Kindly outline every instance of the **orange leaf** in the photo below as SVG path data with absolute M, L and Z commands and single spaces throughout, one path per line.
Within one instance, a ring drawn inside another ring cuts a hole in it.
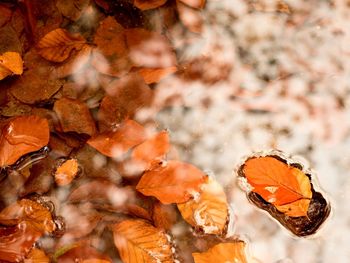
M 18 160 L 21 156 L 30 152 L 36 151 L 48 144 L 49 138 L 49 130 L 48 121 L 37 116 L 32 115 L 30 116 L 23 116 L 12 119 L 8 122 L 2 130 L 2 133 L 0 137 L 0 166 L 5 166 L 13 164 Z
M 180 212 L 184 219 L 190 224 L 195 227 L 202 229 L 204 233 L 209 234 L 216 234 L 223 235 L 228 221 L 228 205 L 225 193 L 221 185 L 214 180 L 209 178 L 208 183 L 201 185 L 201 192 L 199 197 L 193 200 L 177 205 Z
M 160 200 L 163 204 L 176 203 L 180 203 L 188 201 L 192 197 L 200 191 L 200 185 L 206 181 L 206 175 L 196 167 L 190 164 L 177 161 L 169 161 L 164 166 L 160 166 L 154 169 L 145 172 L 136 187 L 138 191 L 147 196 L 153 196 Z
M 136 122 L 132 120 L 126 120 L 115 129 L 111 131 L 105 132 L 94 136 L 87 141 L 88 144 L 103 154 L 107 156 L 117 158 L 121 158 L 128 150 L 137 145 L 143 142 L 146 138 L 145 129 L 141 125 Z
M 139 73 L 143 78 L 146 84 L 157 83 L 164 78 L 176 72 L 177 71 L 177 67 L 175 66 L 170 66 L 172 67 L 162 68 L 157 68 L 153 69 L 147 68 L 143 68 L 138 71 Z
M 158 202 L 154 204 L 152 218 L 156 227 L 164 229 L 168 231 L 171 231 L 172 227 L 173 227 L 177 220 L 177 215 L 176 210 L 174 205 L 166 205 L 162 204 Z
M 15 52 L 5 52 L 4 54 L 0 55 L 0 80 L 11 74 L 21 75 L 23 72 L 23 62 L 21 57 L 19 53 Z
M 49 257 L 46 255 L 44 251 L 37 248 L 32 248 L 31 250 L 24 260 L 24 263 L 49 263 L 50 261 Z
M 192 253 L 193 258 L 195 263 L 225 263 L 229 262 L 242 263 L 248 263 L 245 253 L 245 243 L 242 241 L 237 241 L 235 242 L 221 243 L 216 245 L 212 247 L 207 251 L 202 253 Z
M 312 194 L 310 180 L 303 172 L 296 168 L 288 165 L 282 161 L 270 156 L 258 157 L 248 159 L 244 164 L 243 169 L 244 176 L 246 177 L 249 184 L 253 187 L 252 191 L 259 194 L 264 200 L 276 206 L 276 208 L 290 216 L 306 216 Z M 293 202 L 304 200 L 304 201 L 296 203 Z
M 69 159 L 64 162 L 56 169 L 55 174 L 55 181 L 57 185 L 62 186 L 70 184 L 71 182 L 79 172 L 79 165 L 77 160 L 75 159 Z
M 45 207 L 37 202 L 33 201 L 29 199 L 23 199 L 16 202 L 7 207 L 1 211 L 0 216 L 0 221 L 3 225 L 7 222 L 13 223 L 15 221 L 19 222 L 21 221 L 25 221 L 35 228 L 36 231 L 43 233 L 50 233 L 54 231 L 56 227 L 54 222 L 52 218 L 51 212 Z
M 64 29 L 59 28 L 52 31 L 47 34 L 39 41 L 38 46 L 38 52 L 41 56 L 50 61 L 57 62 L 62 62 L 68 58 L 71 54 L 73 50 L 78 50 L 82 49 L 86 42 L 86 41 L 82 36 L 78 35 L 73 35 Z
M 167 2 L 167 0 L 135 0 L 134 3 L 134 5 L 138 8 L 142 10 L 147 10 L 156 8 L 161 6 Z
M 118 250 L 121 258 L 124 263 L 139 263 L 137 262 L 155 263 L 159 262 L 166 263 L 170 263 L 174 262 L 171 244 L 170 243 L 166 234 L 163 230 L 158 229 L 142 220 L 126 220 L 113 226 L 114 243 Z
M 131 155 L 132 161 L 134 161 L 136 166 L 140 166 L 144 170 L 149 169 L 154 163 L 158 161 L 168 152 L 170 147 L 169 140 L 169 135 L 167 131 L 162 131 L 152 138 L 145 141 L 139 145 L 135 147 Z

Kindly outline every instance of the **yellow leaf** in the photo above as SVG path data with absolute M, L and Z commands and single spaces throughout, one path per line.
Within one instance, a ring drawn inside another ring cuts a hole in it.
M 219 263 L 247 263 L 245 252 L 245 243 L 242 241 L 235 241 L 237 242 L 221 243 L 216 245 L 211 248 L 207 251 L 202 253 L 192 253 L 193 258 L 195 263 L 214 263 L 212 262 Z
M 73 35 L 64 29 L 59 28 L 52 31 L 47 34 L 39 41 L 38 46 L 38 52 L 41 56 L 50 61 L 57 62 L 62 62 L 68 58 L 71 54 L 73 50 L 80 50 L 85 46 L 86 40 L 82 36 L 78 35 Z
M 142 220 L 126 220 L 114 225 L 113 229 L 114 239 L 114 243 L 118 250 L 121 258 L 124 263 L 156 263 L 160 262 L 165 263 L 170 263 L 174 262 L 172 250 L 172 247 L 165 232 L 162 230 L 156 228 L 150 224 Z
M 190 224 L 195 227 L 202 229 L 204 233 L 209 234 L 223 234 L 224 230 L 225 230 L 228 218 L 228 206 L 226 196 L 224 191 L 221 185 L 214 180 L 209 179 L 207 183 L 202 185 L 201 190 L 200 196 L 196 199 L 177 205 L 180 212 L 184 219 Z

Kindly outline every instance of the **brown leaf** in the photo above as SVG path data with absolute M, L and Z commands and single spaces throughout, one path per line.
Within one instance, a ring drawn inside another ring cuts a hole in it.
M 205 182 L 207 178 L 205 174 L 193 165 L 177 161 L 169 161 L 163 165 L 144 173 L 136 187 L 138 191 L 147 196 L 153 196 L 160 200 L 163 204 L 176 203 L 182 203 L 187 201 L 199 192 L 201 184 Z
M 293 217 L 306 216 L 308 211 L 309 205 L 312 195 L 310 180 L 302 171 L 283 162 L 271 156 L 264 157 L 249 158 L 244 164 L 243 169 L 243 173 L 249 184 L 253 187 L 252 191 L 259 194 L 264 200 L 275 205 L 277 209 Z M 299 202 L 300 200 L 305 200 L 301 202 Z
M 177 220 L 177 215 L 175 207 L 172 205 L 165 205 L 159 202 L 156 202 L 153 207 L 153 212 L 152 217 L 154 224 L 157 228 L 166 229 L 164 230 L 170 231 L 176 222 Z
M 197 8 L 200 9 L 204 7 L 206 0 L 178 0 L 189 6 L 193 8 Z
M 38 52 L 41 56 L 50 61 L 57 62 L 62 62 L 68 58 L 71 54 L 73 50 L 78 50 L 82 49 L 86 42 L 86 41 L 82 36 L 78 35 L 73 35 L 64 29 L 59 28 L 50 32 L 43 37 L 39 42 L 37 46 L 38 48 Z
M 117 158 L 117 159 L 122 158 L 124 154 L 128 152 L 131 148 L 143 142 L 146 138 L 145 129 L 141 125 L 136 122 L 132 120 L 126 120 L 113 130 L 101 133 L 94 136 L 90 138 L 87 142 L 91 146 L 96 149 L 103 154 L 107 156 Z
M 134 5 L 138 8 L 142 10 L 146 10 L 153 9 L 159 7 L 163 5 L 168 1 L 166 0 L 135 0 L 134 3 Z
M 177 67 L 175 66 L 170 66 L 172 67 L 162 68 L 157 68 L 153 69 L 147 68 L 143 68 L 137 71 L 139 72 L 139 73 L 143 78 L 146 84 L 158 83 L 160 81 L 164 78 L 165 78 L 174 73 L 177 71 Z
M 102 131 L 109 129 L 127 118 L 132 118 L 135 113 L 139 110 L 150 105 L 153 98 L 153 92 L 144 82 L 141 76 L 135 72 L 120 79 L 117 79 L 111 82 L 106 88 L 106 95 L 101 102 L 98 114 L 99 123 L 99 127 Z
M 58 9 L 62 14 L 64 16 L 74 21 L 77 21 L 85 11 L 85 10 L 88 6 L 89 2 L 89 0 L 60 0 L 56 2 L 56 5 Z
M 245 253 L 245 243 L 242 241 L 237 241 L 235 242 L 221 243 L 214 246 L 207 251 L 202 253 L 193 253 L 194 262 L 197 263 L 213 263 L 211 262 L 222 263 L 232 262 L 239 263 L 248 263 Z
M 82 134 L 87 134 L 91 136 L 96 133 L 96 129 L 94 121 L 86 104 L 77 100 L 70 99 L 66 98 L 61 98 L 55 102 L 54 106 L 54 110 L 59 118 L 62 129 L 65 132 L 74 132 Z
M 55 181 L 57 185 L 62 186 L 70 184 L 75 177 L 79 172 L 79 165 L 77 160 L 75 159 L 69 159 L 65 161 L 56 169 L 55 174 Z
M 1 13 L 0 20 L 0 27 L 1 27 L 8 22 L 11 18 L 12 12 L 10 8 L 5 5 L 0 4 L 0 15 Z
M 224 231 L 226 228 L 228 221 L 228 205 L 226 196 L 224 191 L 221 185 L 214 180 L 209 178 L 208 183 L 201 185 L 201 192 L 199 196 L 193 200 L 188 201 L 185 203 L 179 204 L 177 205 L 180 212 L 183 217 L 188 223 L 197 228 L 201 229 L 204 233 L 208 234 L 225 235 Z
M 0 55 L 0 80 L 11 74 L 21 75 L 23 72 L 23 62 L 21 57 L 19 53 L 15 52 L 5 52 L 4 54 Z
M 102 254 L 95 248 L 91 246 L 87 245 L 82 242 L 82 244 L 71 244 L 67 246 L 60 248 L 56 252 L 57 256 L 53 258 L 57 258 L 57 263 L 68 263 L 81 262 L 85 262 L 85 260 L 98 260 L 96 259 L 102 260 L 103 263 L 108 262 L 112 262 L 110 258 L 109 257 Z
M 35 242 L 42 236 L 41 232 L 35 229 L 35 227 L 28 222 L 24 221 L 15 226 L 5 227 L 0 226 L 0 260 L 7 262 L 19 262 L 24 260 L 25 255 L 27 255 L 30 250 Z
M 130 51 L 129 55 L 131 59 L 135 66 L 141 67 L 156 68 L 164 68 L 171 67 L 176 65 L 176 57 L 174 52 L 168 39 L 164 36 L 158 33 L 149 31 L 139 28 L 134 28 L 130 29 L 125 30 L 127 45 Z
M 142 220 L 126 220 L 113 226 L 114 242 L 119 252 L 121 258 L 124 263 L 136 263 L 140 262 L 155 263 L 159 262 L 166 263 L 174 262 L 171 244 L 169 242 L 165 232 L 156 228 Z
M 48 144 L 49 138 L 49 129 L 47 120 L 32 115 L 30 116 L 23 116 L 10 119 L 3 129 L 0 138 L 0 166 L 5 166 L 13 164 L 22 156 L 30 152 L 36 151 Z
M 29 253 L 24 260 L 24 263 L 49 263 L 50 261 L 49 257 L 47 256 L 43 250 L 36 248 L 32 248 Z

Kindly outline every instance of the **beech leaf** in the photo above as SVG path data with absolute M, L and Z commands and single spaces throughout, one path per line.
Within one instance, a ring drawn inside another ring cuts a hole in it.
M 47 120 L 34 115 L 28 116 L 22 116 L 10 119 L 3 129 L 0 138 L 0 166 L 5 166 L 13 164 L 18 160 L 21 156 L 30 152 L 36 151 L 48 144 L 49 138 L 49 126 Z
M 264 157 L 251 158 L 246 161 L 243 167 L 243 172 L 248 182 L 253 187 L 252 191 L 259 194 L 264 200 L 276 206 L 276 208 L 282 212 L 288 213 L 287 215 L 295 217 L 302 216 L 306 216 L 312 194 L 310 180 L 302 171 L 283 162 L 271 156 Z
M 5 52 L 4 54 L 0 55 L 0 80 L 11 74 L 21 75 L 23 72 L 23 62 L 21 57 L 19 53 L 15 52 Z
M 221 185 L 214 180 L 209 178 L 208 182 L 201 186 L 201 192 L 199 197 L 193 200 L 190 200 L 184 203 L 178 204 L 177 205 L 180 212 L 183 217 L 188 223 L 197 228 L 200 228 L 204 233 L 208 234 L 212 234 L 223 235 L 227 224 L 228 218 L 228 205 L 226 196 L 224 191 Z
M 121 258 L 124 263 L 139 263 L 143 262 L 152 263 L 156 263 L 160 262 L 165 263 L 170 263 L 174 262 L 172 247 L 165 232 L 162 230 L 158 229 L 142 220 L 125 220 L 113 226 L 114 243 L 118 250 Z
M 71 54 L 73 50 L 78 50 L 82 49 L 86 42 L 86 41 L 82 36 L 70 34 L 69 32 L 61 28 L 59 28 L 52 31 L 47 34 L 39 41 L 38 46 L 38 52 L 41 56 L 50 61 L 57 62 L 62 62 L 68 58 Z
M 168 1 L 166 0 L 135 0 L 134 3 L 134 5 L 138 8 L 142 10 L 146 10 L 153 9 L 159 7 L 163 5 Z
M 77 160 L 75 159 L 70 159 L 65 161 L 56 169 L 55 174 L 55 181 L 57 185 L 62 186 L 70 184 L 71 182 L 79 172 L 79 165 Z
M 248 263 L 245 253 L 245 243 L 242 241 L 236 241 L 234 242 L 220 243 L 210 248 L 208 251 L 200 253 L 192 253 L 193 258 L 195 263 L 214 263 L 212 262 L 221 263 L 233 262 L 236 263 Z
M 163 204 L 176 203 L 180 203 L 188 201 L 192 197 L 199 192 L 201 184 L 205 182 L 207 178 L 205 174 L 193 165 L 177 161 L 170 161 L 163 165 L 144 173 L 136 187 L 138 191 L 147 196 L 153 196 L 160 200 Z

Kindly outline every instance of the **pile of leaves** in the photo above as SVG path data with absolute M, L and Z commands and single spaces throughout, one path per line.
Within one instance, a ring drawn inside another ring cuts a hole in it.
M 185 77 L 191 76 L 195 61 L 180 61 L 168 33 L 175 25 L 194 34 L 201 34 L 203 0 L 122 0 L 118 1 L 98 0 L 48 0 L 20 1 L 6 1 L 0 4 L 0 254 L 1 262 L 110 262 L 120 259 L 124 262 L 247 262 L 246 243 L 234 234 L 234 215 L 223 187 L 197 167 L 183 161 L 171 145 L 168 130 L 159 131 L 153 121 L 136 121 L 136 115 L 152 104 L 156 83 L 173 74 Z M 253 161 L 248 160 L 241 176 L 252 186 L 249 190 L 258 194 L 287 218 L 307 218 L 314 195 L 310 178 L 299 169 L 269 160 L 270 164 L 253 164 L 263 169 L 257 174 L 249 167 Z M 277 172 L 271 173 L 270 165 L 277 167 Z

